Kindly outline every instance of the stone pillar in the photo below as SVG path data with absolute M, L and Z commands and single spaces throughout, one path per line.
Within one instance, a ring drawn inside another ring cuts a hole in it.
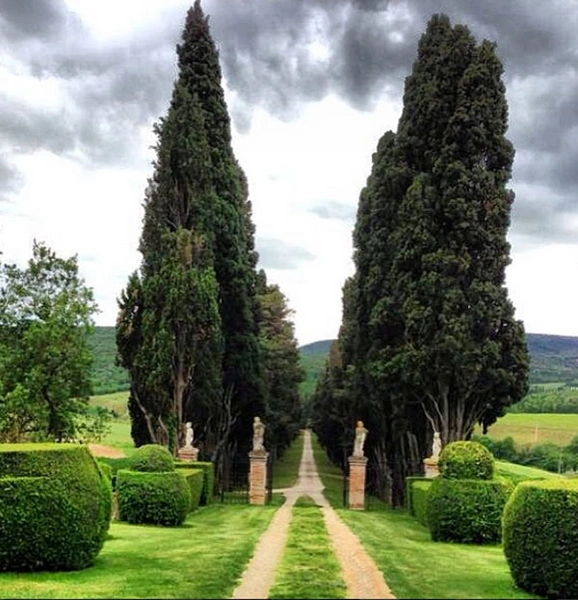
M 249 504 L 264 505 L 266 496 L 267 466 L 267 462 L 268 454 L 263 451 L 253 451 L 249 453 L 250 461 L 249 488 Z
M 438 464 L 438 460 L 430 457 L 423 460 L 424 467 L 425 471 L 425 478 L 436 478 L 439 474 Z
M 357 510 L 363 510 L 365 506 L 365 487 L 366 469 L 368 458 L 363 456 L 359 457 L 355 456 L 351 456 L 348 458 L 349 466 L 348 506 L 352 509 Z
M 190 462 L 198 460 L 199 449 L 191 446 L 183 446 L 177 451 L 177 455 L 180 460 Z

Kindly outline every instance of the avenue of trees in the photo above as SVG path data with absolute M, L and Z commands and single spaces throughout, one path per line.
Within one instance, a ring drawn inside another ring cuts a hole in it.
M 197 0 L 187 13 L 182 39 L 177 48 L 179 72 L 168 111 L 154 128 L 158 138 L 154 171 L 145 193 L 145 212 L 139 249 L 143 256 L 140 271 L 132 274 L 120 297 L 117 324 L 118 362 L 130 372 L 129 408 L 134 444 L 160 443 L 174 451 L 183 443 L 184 423 L 192 421 L 196 442 L 206 459 L 218 460 L 223 453 L 247 452 L 251 446 L 253 417 L 259 416 L 267 423 L 266 446 L 282 451 L 298 431 L 299 405 L 297 386 L 302 376 L 298 366 L 298 355 L 285 299 L 276 286 L 268 286 L 264 276 L 256 272 L 257 257 L 246 178 L 232 151 L 230 121 L 223 93 L 218 54 L 210 34 L 208 22 Z
M 403 477 L 421 472 L 423 458 L 429 455 L 433 431 L 440 431 L 443 444 L 470 437 L 477 422 L 487 428 L 527 391 L 528 355 L 523 324 L 516 320 L 504 283 L 510 248 L 506 238 L 514 194 L 507 187 L 515 151 L 506 136 L 508 113 L 501 65 L 493 44 L 485 40 L 478 44 L 464 25 L 452 26 L 446 15 L 433 15 L 421 39 L 411 75 L 405 80 L 404 105 L 396 134 L 388 130 L 379 141 L 366 187 L 361 192 L 353 239 L 355 272 L 344 284 L 342 326 L 314 398 L 315 431 L 334 460 L 342 460 L 350 451 L 355 420 L 362 419 L 369 431 L 365 452 L 379 471 L 386 499 L 396 506 L 403 501 Z

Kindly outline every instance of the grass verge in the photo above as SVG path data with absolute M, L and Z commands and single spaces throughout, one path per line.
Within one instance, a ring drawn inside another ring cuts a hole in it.
M 111 523 L 109 536 L 93 567 L 81 571 L 50 573 L 0 573 L 0 587 L 4 598 L 226 598 L 232 595 L 245 566 L 252 556 L 256 542 L 268 525 L 277 507 L 211 505 L 190 515 L 182 527 L 139 526 L 116 522 Z
M 296 483 L 298 477 L 299 467 L 303 451 L 303 430 L 299 436 L 295 438 L 289 447 L 285 451 L 282 457 L 273 464 L 273 484 L 276 489 L 291 487 Z
M 342 508 L 344 504 L 343 488 L 344 490 L 343 474 L 340 468 L 330 462 L 325 451 L 318 442 L 316 435 L 312 432 L 311 437 L 311 441 L 314 458 L 319 476 L 324 486 L 323 493 L 333 508 Z
M 333 552 L 321 510 L 311 499 L 300 497 L 292 510 L 292 518 L 286 545 L 276 573 L 275 581 L 269 593 L 269 598 L 275 599 L 298 598 L 346 598 L 346 588 L 341 576 L 340 566 Z

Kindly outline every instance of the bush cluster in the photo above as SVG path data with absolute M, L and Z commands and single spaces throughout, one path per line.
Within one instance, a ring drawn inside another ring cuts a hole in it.
M 164 446 L 157 444 L 149 444 L 138 447 L 134 454 L 128 459 L 128 469 L 140 472 L 170 472 L 174 470 L 174 460 L 168 449 Z
M 526 481 L 519 484 L 506 505 L 503 516 L 503 542 L 504 552 L 514 580 L 519 587 L 535 594 L 556 598 L 578 598 L 577 560 L 578 556 L 578 482 L 558 480 Z
M 465 479 L 490 480 L 494 475 L 494 459 L 491 453 L 480 443 L 469 441 L 457 441 L 446 445 L 440 454 L 438 464 L 439 471 L 442 477 L 446 479 Z
M 514 488 L 513 484 L 504 478 L 491 480 L 462 480 L 439 477 L 434 479 L 428 492 L 426 512 L 426 520 L 433 541 L 453 541 L 478 544 L 499 543 L 501 539 L 501 517 L 506 502 Z
M 110 524 L 111 506 L 111 490 L 109 481 L 99 468 L 85 445 L 48 443 L 44 444 L 0 444 L 0 570 L 77 570 L 90 566 L 101 549 Z
M 498 543 L 501 538 L 501 517 L 504 506 L 513 489 L 513 484 L 504 478 L 494 477 L 494 458 L 486 448 L 477 442 L 467 441 L 458 441 L 446 445 L 440 454 L 439 463 L 440 475 L 434 479 L 427 493 L 425 512 L 425 518 L 434 541 L 452 541 L 466 543 Z
M 180 525 L 184 522 L 191 503 L 191 494 L 188 483 L 182 473 L 177 471 L 156 473 L 125 470 L 120 470 L 117 474 L 117 492 L 119 519 L 132 524 L 154 524 L 168 526 L 175 526 Z

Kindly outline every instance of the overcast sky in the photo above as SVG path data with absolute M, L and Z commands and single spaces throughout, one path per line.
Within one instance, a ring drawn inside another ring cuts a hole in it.
M 510 117 L 509 137 L 517 150 L 511 187 L 516 194 L 509 237 L 512 261 L 507 271 L 507 284 L 512 301 L 528 332 L 578 336 L 578 6 L 575 0 L 483 0 L 203 0 L 219 51 L 232 127 L 234 151 L 248 178 L 260 261 L 271 283 L 278 283 L 295 313 L 296 334 L 300 344 L 336 337 L 341 319 L 341 286 L 353 270 L 351 238 L 360 190 L 371 170 L 371 155 L 384 131 L 398 127 L 404 79 L 410 72 L 419 37 L 433 12 L 446 12 L 453 23 L 465 23 L 476 37 L 495 41 L 504 66 Z M 190 2 L 179 0 L 0 0 L 0 247 L 5 261 L 23 264 L 30 257 L 33 238 L 45 242 L 64 258 L 77 253 L 81 274 L 93 289 L 100 308 L 96 324 L 114 325 L 118 298 L 129 274 L 141 264 L 137 246 L 141 230 L 143 192 L 152 170 L 152 124 L 166 112 L 176 73 L 176 47 Z

